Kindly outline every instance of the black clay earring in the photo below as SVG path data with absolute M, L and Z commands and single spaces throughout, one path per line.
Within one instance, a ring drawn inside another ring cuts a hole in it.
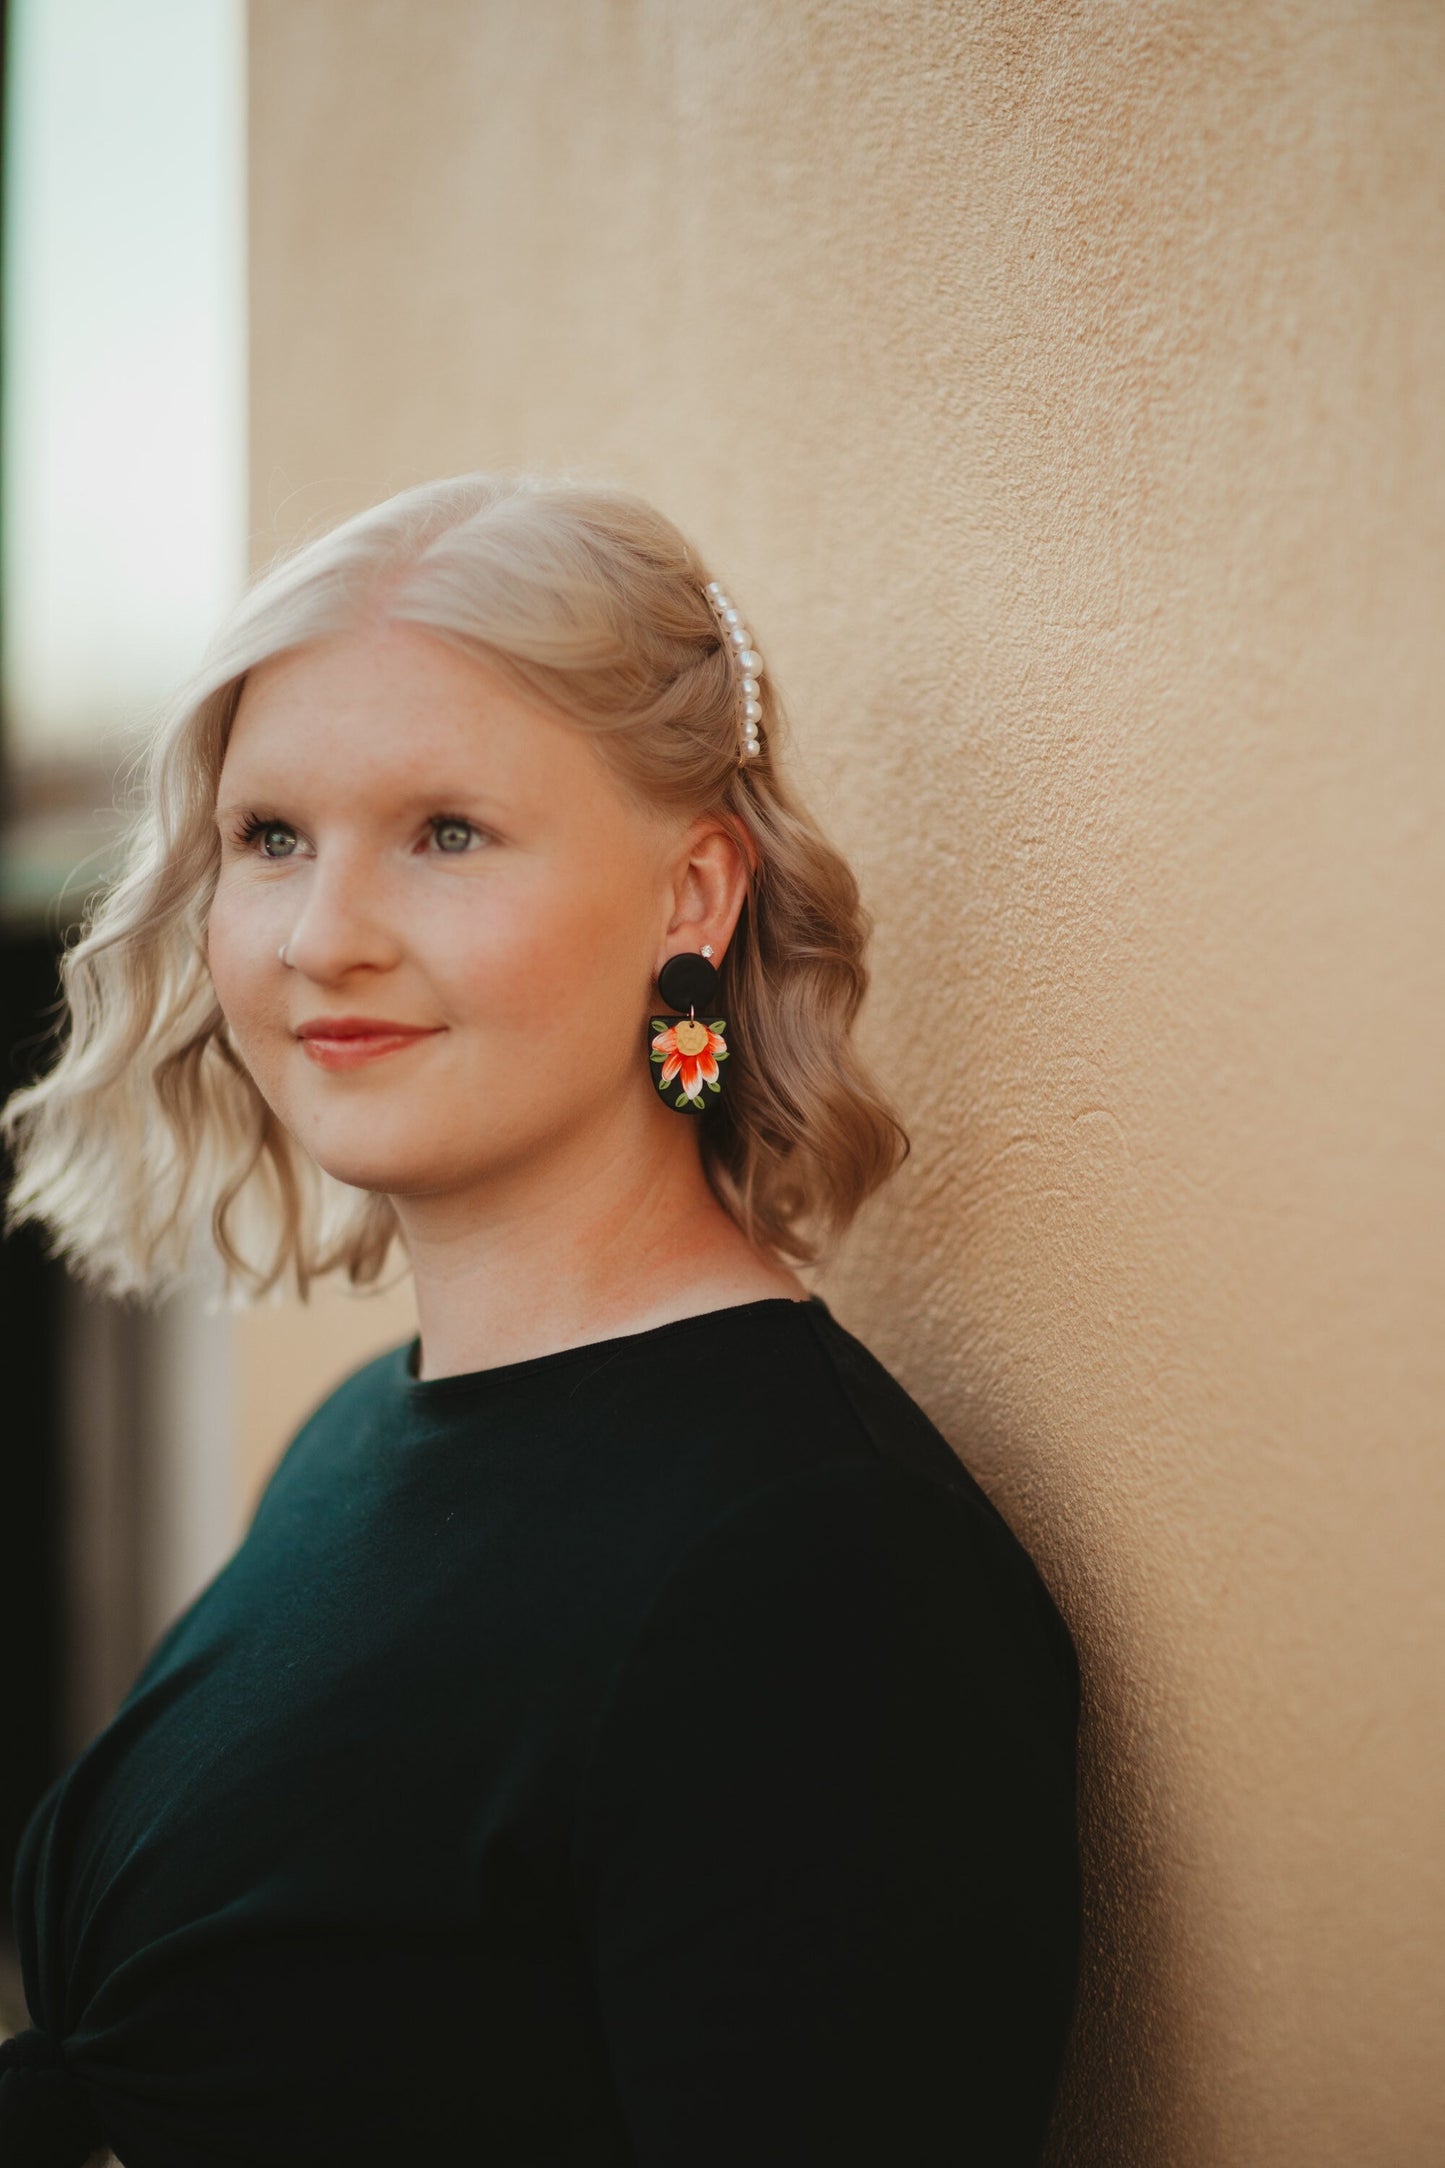
M 719 1063 L 728 1057 L 724 1019 L 712 1015 L 720 996 L 719 974 L 711 961 L 713 946 L 706 943 L 701 952 L 681 952 L 667 959 L 657 977 L 658 990 L 670 1011 L 681 1012 L 652 1016 L 648 1029 L 651 1071 L 656 1088 L 666 1104 L 678 1111 L 702 1111 L 721 1090 Z

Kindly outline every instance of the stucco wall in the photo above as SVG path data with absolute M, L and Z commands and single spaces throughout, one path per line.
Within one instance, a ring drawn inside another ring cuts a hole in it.
M 431 473 L 502 462 L 567 463 L 641 487 L 694 531 L 746 608 L 792 708 L 803 782 L 858 868 L 878 925 L 864 1040 L 910 1116 L 915 1154 L 823 1284 L 833 1306 L 911 1386 L 1026 1536 L 1074 1625 L 1087 1676 L 1088 1961 L 1057 2157 L 1093 2168 L 1412 2168 L 1445 2156 L 1441 1703 L 1445 920 L 1445 426 L 1445 20 L 1427 0 L 1137 0 L 1130 6 L 791 0 L 252 0 L 253 550 Z M 378 1307 L 242 1320 L 257 1461 L 356 1350 L 412 1329 L 403 1293 Z

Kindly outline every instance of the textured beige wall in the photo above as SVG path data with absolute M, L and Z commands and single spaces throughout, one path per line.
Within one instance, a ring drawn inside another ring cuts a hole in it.
M 1031 1543 L 1075 1627 L 1085 1667 L 1089 1957 L 1057 2157 L 1093 2168 L 1413 2168 L 1445 2157 L 1441 1702 L 1445 919 L 1445 426 L 1445 23 L 1433 0 L 1136 0 L 1132 6 L 789 0 L 252 0 L 254 550 L 422 476 L 497 462 L 568 463 L 642 487 L 694 531 L 745 605 L 793 709 L 803 781 L 858 868 L 878 923 L 865 1041 L 910 1115 L 916 1154 L 824 1283 L 831 1301 L 927 1405 Z M 358 1350 L 413 1329 L 402 1293 L 381 1307 L 245 1320 L 256 1460 Z

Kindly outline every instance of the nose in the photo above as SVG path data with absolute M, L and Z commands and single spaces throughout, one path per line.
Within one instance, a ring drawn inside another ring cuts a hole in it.
M 285 934 L 283 962 L 320 982 L 339 981 L 360 967 L 387 968 L 394 964 L 401 944 L 389 926 L 385 888 L 374 864 L 358 852 L 347 854 L 339 849 L 307 870 L 300 904 Z

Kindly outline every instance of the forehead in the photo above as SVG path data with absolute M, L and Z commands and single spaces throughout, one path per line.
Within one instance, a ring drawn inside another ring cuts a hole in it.
M 581 789 L 590 797 L 616 788 L 585 731 L 569 725 L 513 685 L 498 669 L 420 628 L 390 623 L 382 627 L 327 637 L 271 657 L 248 674 L 231 727 L 222 769 L 225 789 L 320 785 L 332 792 L 390 792 L 422 784 L 440 768 L 453 782 L 510 794 L 521 802 Z
M 389 735 L 414 739 L 419 735 L 536 724 L 558 730 L 557 720 L 523 697 L 495 667 L 416 627 L 389 625 L 381 628 L 327 636 L 270 657 L 248 672 L 233 723 L 230 744 L 273 739 L 285 745 L 305 738 L 307 724 L 321 732 L 337 726 L 373 733 L 379 743 Z

